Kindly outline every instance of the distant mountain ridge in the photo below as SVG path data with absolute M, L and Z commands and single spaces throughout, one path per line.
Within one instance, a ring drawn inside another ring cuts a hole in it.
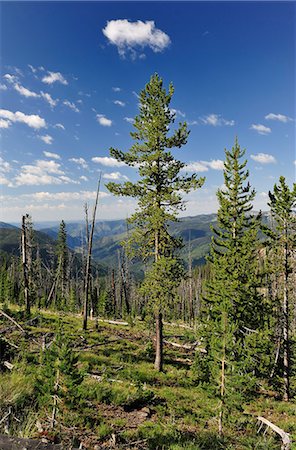
M 189 253 L 189 241 L 192 262 L 193 266 L 199 265 L 205 263 L 205 258 L 209 251 L 212 233 L 211 225 L 216 225 L 217 214 L 204 214 L 202 215 L 183 217 L 177 222 L 170 223 L 170 227 L 172 234 L 183 239 L 184 245 L 180 252 L 180 256 L 184 260 L 185 264 L 188 263 Z M 127 227 L 126 220 L 97 221 L 94 232 L 92 257 L 96 262 L 106 267 L 118 267 L 118 253 L 121 248 L 121 242 L 126 238 L 127 232 Z M 66 223 L 67 237 L 67 242 L 70 249 L 80 254 L 86 251 L 86 232 L 85 223 L 81 221 Z M 14 250 L 16 253 L 16 242 L 10 247 L 12 239 L 17 240 L 17 232 L 21 230 L 12 225 L 0 221 L 0 249 L 7 251 Z M 41 223 L 38 224 L 39 231 L 35 232 L 43 239 L 48 238 L 51 242 L 55 242 L 57 238 L 60 224 L 56 223 L 50 227 L 41 228 Z M 134 268 L 135 272 L 141 271 L 141 264 L 134 262 Z M 268 213 L 263 213 L 263 221 L 268 222 Z M 14 238 L 12 238 L 12 233 L 14 233 Z M 10 238 L 6 235 L 10 234 Z M 10 240 L 10 244 L 6 243 Z

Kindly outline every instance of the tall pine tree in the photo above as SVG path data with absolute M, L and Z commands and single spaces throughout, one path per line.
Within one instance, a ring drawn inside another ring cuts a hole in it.
M 174 257 L 174 251 L 180 247 L 180 242 L 171 235 L 168 225 L 169 221 L 176 221 L 178 212 L 184 208 L 181 192 L 187 193 L 202 186 L 204 178 L 197 178 L 197 174 L 181 176 L 179 171 L 184 168 L 185 164 L 174 157 L 170 150 L 175 147 L 180 148 L 186 144 L 189 133 L 186 123 L 182 123 L 169 135 L 170 129 L 175 119 L 175 115 L 169 108 L 174 91 L 173 84 L 169 85 L 168 93 L 163 86 L 163 80 L 155 73 L 139 96 L 140 111 L 139 115 L 135 117 L 134 124 L 135 131 L 130 134 L 135 142 L 127 153 L 111 148 L 110 153 L 116 160 L 138 168 L 140 177 L 139 182 L 125 182 L 124 184 L 108 183 L 107 187 L 114 195 L 134 197 L 138 202 L 138 208 L 128 222 L 135 224 L 127 243 L 130 252 L 139 254 L 144 260 L 154 258 L 154 266 L 151 270 L 155 270 L 158 265 L 161 271 L 168 276 L 177 271 L 172 269 L 172 264 L 178 266 L 178 262 Z M 156 320 L 156 353 L 155 366 L 156 370 L 162 370 L 163 359 L 162 354 L 162 327 L 163 299 L 166 295 L 167 286 L 165 282 L 162 290 L 159 286 L 157 299 L 153 301 Z M 146 295 L 151 298 L 151 292 L 153 274 L 151 273 L 150 280 L 146 285 Z
M 57 276 L 60 277 L 61 283 L 60 282 L 61 289 L 61 293 L 62 301 L 65 301 L 67 282 L 67 270 L 68 266 L 69 258 L 67 243 L 67 236 L 66 225 L 63 219 L 60 224 L 57 240 L 56 255 L 57 253 L 58 261 Z
M 255 194 L 248 181 L 249 172 L 246 168 L 247 161 L 240 161 L 246 152 L 240 148 L 237 138 L 234 147 L 229 151 L 225 149 L 226 157 L 224 164 L 224 180 L 225 186 L 217 192 L 219 204 L 217 227 L 213 227 L 213 235 L 209 259 L 211 272 L 211 277 L 206 287 L 205 304 L 206 325 L 204 329 L 206 343 L 212 376 L 216 381 L 221 402 L 219 425 L 219 430 L 222 434 L 222 424 L 227 411 L 235 405 L 239 405 L 241 400 L 240 395 L 247 384 L 247 373 L 253 369 L 252 359 L 248 351 L 247 344 L 249 333 L 257 333 L 263 326 L 264 313 L 262 299 L 258 292 L 259 280 L 257 273 L 258 257 L 258 242 L 259 216 L 255 217 L 251 215 L 252 204 Z
M 283 369 L 284 391 L 284 400 L 288 401 L 290 397 L 291 356 L 291 345 L 290 328 L 291 312 L 289 304 L 289 294 L 291 290 L 292 282 L 291 280 L 293 260 L 295 256 L 296 240 L 296 219 L 295 215 L 296 199 L 296 183 L 292 184 L 294 189 L 290 190 L 285 179 L 282 175 L 279 180 L 279 185 L 275 184 L 272 192 L 269 192 L 270 206 L 272 215 L 275 221 L 275 230 L 271 232 L 273 261 L 273 271 L 277 274 L 278 296 L 280 296 L 280 318 L 282 341 L 282 353 Z

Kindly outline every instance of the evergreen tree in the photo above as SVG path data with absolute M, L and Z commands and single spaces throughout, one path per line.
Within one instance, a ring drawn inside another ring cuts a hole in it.
M 66 225 L 63 219 L 60 224 L 57 240 L 56 252 L 58 259 L 58 275 L 61 280 L 61 292 L 62 300 L 65 300 L 67 281 L 67 271 L 69 258 L 67 244 L 67 236 Z
M 127 247 L 131 254 L 138 254 L 145 260 L 153 258 L 155 266 L 159 264 L 161 259 L 164 268 L 164 258 L 173 258 L 174 251 L 182 244 L 169 233 L 168 221 L 177 221 L 177 212 L 185 208 L 180 191 L 187 193 L 202 186 L 204 182 L 203 178 L 198 179 L 196 174 L 189 176 L 180 176 L 180 170 L 184 168 L 185 164 L 174 157 L 170 150 L 175 147 L 180 148 L 186 144 L 189 134 L 186 123 L 180 123 L 178 128 L 169 136 L 170 127 L 174 123 L 175 115 L 170 109 L 170 104 L 174 90 L 172 83 L 167 93 L 163 85 L 163 80 L 155 73 L 139 95 L 140 111 L 139 115 L 135 117 L 134 124 L 135 131 L 130 134 L 135 142 L 129 151 L 125 153 L 112 147 L 109 154 L 117 160 L 130 166 L 138 167 L 140 179 L 137 183 L 127 182 L 123 184 L 108 183 L 107 188 L 115 195 L 132 197 L 138 199 L 138 208 L 129 221 L 135 225 L 127 241 Z M 162 293 L 158 292 L 159 296 L 155 301 L 155 312 L 158 330 L 162 330 Z M 156 354 L 155 366 L 157 370 L 162 370 L 162 335 L 157 333 Z M 147 295 L 151 294 L 148 288 Z
M 291 346 L 290 327 L 291 313 L 289 303 L 289 286 L 293 269 L 292 270 L 293 258 L 295 257 L 296 237 L 296 219 L 295 215 L 296 199 L 296 183 L 292 184 L 294 189 L 290 190 L 286 183 L 285 177 L 281 176 L 279 180 L 279 185 L 275 184 L 273 192 L 269 192 L 270 206 L 272 215 L 275 221 L 275 229 L 270 233 L 272 240 L 273 266 L 273 270 L 277 275 L 277 281 L 281 288 L 277 294 L 281 297 L 280 320 L 282 333 L 283 361 L 284 400 L 288 401 L 290 397 L 291 356 Z
M 224 178 L 225 188 L 218 190 L 217 196 L 219 202 L 218 219 L 218 226 L 213 228 L 213 235 L 209 259 L 211 274 L 210 280 L 207 284 L 205 297 L 206 303 L 205 312 L 207 320 L 204 331 L 212 375 L 219 387 L 219 396 L 221 400 L 219 431 L 222 432 L 223 417 L 229 408 L 240 404 L 244 386 L 247 387 L 247 377 L 254 368 L 255 364 L 253 357 L 248 350 L 249 333 L 257 334 L 260 329 L 264 327 L 264 312 L 262 298 L 258 292 L 260 281 L 257 274 L 258 244 L 257 236 L 260 216 L 255 217 L 250 214 L 255 193 L 248 181 L 249 172 L 245 169 L 247 161 L 240 162 L 245 153 L 240 147 L 236 138 L 235 144 L 231 151 L 225 150 L 226 156 L 224 167 Z

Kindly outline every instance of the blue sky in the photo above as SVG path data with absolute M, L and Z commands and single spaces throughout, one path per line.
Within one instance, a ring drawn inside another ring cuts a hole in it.
M 126 151 L 131 144 L 132 119 L 138 112 L 137 95 L 155 71 L 162 77 L 166 86 L 172 81 L 176 90 L 171 107 L 176 111 L 176 121 L 187 121 L 191 131 L 187 146 L 175 152 L 176 157 L 186 162 L 188 172 L 194 171 L 207 178 L 204 187 L 186 197 L 187 209 L 184 216 L 217 211 L 216 191 L 223 183 L 224 148 L 232 147 L 236 135 L 246 152 L 251 182 L 257 191 L 254 207 L 266 210 L 267 193 L 283 174 L 291 186 L 295 177 L 295 2 L 94 2 L 2 2 L 2 35 L 0 92 L 1 96 L 0 124 L 1 130 L 1 221 L 19 221 L 23 214 L 30 213 L 34 220 L 75 220 L 83 218 L 83 204 L 94 200 L 98 176 L 101 170 L 104 183 L 110 180 L 137 180 L 137 170 L 116 165 L 109 155 L 110 146 Z M 133 200 L 113 198 L 103 184 L 98 215 L 102 219 L 124 218 L 133 211 L 135 204 Z

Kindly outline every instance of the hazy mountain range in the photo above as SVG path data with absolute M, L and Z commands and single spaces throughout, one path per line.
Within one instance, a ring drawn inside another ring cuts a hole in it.
M 210 227 L 216 223 L 216 214 L 210 214 L 181 218 L 179 222 L 170 224 L 172 232 L 175 236 L 183 238 L 184 245 L 181 251 L 181 256 L 186 264 L 188 262 L 189 246 L 191 249 L 191 255 L 193 266 L 199 265 L 204 263 L 206 254 L 208 253 L 212 232 Z M 127 233 L 127 225 L 125 220 L 114 220 L 110 221 L 97 221 L 94 232 L 93 245 L 93 251 L 92 255 L 94 260 L 101 265 L 106 267 L 117 267 L 118 261 L 118 252 L 121 247 L 120 243 L 123 241 Z M 20 228 L 14 225 L 0 222 L 0 250 L 8 254 L 18 255 L 20 243 Z M 66 222 L 67 238 L 68 245 L 71 250 L 81 254 L 83 250 L 86 251 L 86 235 L 85 222 Z M 59 227 L 59 222 L 34 223 L 36 236 L 36 240 L 44 252 L 54 245 L 58 235 Z M 139 264 L 135 264 L 135 272 L 139 270 Z M 267 215 L 265 212 L 263 217 L 265 222 Z

